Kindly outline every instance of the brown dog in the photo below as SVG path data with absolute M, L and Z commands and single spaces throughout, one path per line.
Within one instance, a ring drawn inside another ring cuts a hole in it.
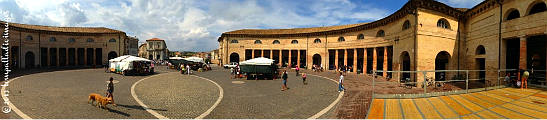
M 104 97 L 99 94 L 95 93 L 91 93 L 89 96 L 88 103 L 91 103 L 93 106 L 93 102 L 96 101 L 97 101 L 97 107 L 102 108 L 100 107 L 107 109 L 106 105 L 109 104 L 111 104 L 112 99 L 110 98 Z

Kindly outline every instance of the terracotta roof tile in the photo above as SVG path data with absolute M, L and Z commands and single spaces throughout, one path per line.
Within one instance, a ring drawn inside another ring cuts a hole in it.
M 335 26 L 319 27 L 307 28 L 303 28 L 283 29 L 244 29 L 227 32 L 223 33 L 226 34 L 290 34 L 307 33 L 322 32 L 336 30 L 344 29 L 358 26 L 363 25 L 368 23 L 359 23 L 357 24 L 341 25 Z
M 51 26 L 35 25 L 23 24 L 15 23 L 11 23 L 10 21 L 9 25 L 12 27 L 15 27 L 20 28 L 34 30 L 46 31 L 57 32 L 65 32 L 84 33 L 125 33 L 122 31 L 116 30 L 103 27 L 61 27 Z M 4 21 L 0 21 L 0 24 L 5 24 L 6 22 Z
M 151 38 L 153 39 L 149 39 L 146 41 L 164 41 L 162 39 L 156 38 Z

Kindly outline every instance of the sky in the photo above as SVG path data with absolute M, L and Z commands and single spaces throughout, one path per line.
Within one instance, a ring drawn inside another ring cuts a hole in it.
M 242 29 L 269 29 L 315 27 L 350 24 L 375 21 L 385 17 L 395 12 L 405 4 L 408 0 L 0 0 L 0 11 L 2 17 L 8 15 L 13 18 L 11 22 L 40 25 L 71 27 L 105 27 L 126 32 L 128 36 L 136 36 L 139 40 L 140 44 L 151 38 L 159 38 L 165 40 L 169 50 L 174 51 L 210 51 L 218 48 L 217 38 L 224 32 Z M 470 8 L 484 0 L 437 0 L 450 6 L 460 8 Z

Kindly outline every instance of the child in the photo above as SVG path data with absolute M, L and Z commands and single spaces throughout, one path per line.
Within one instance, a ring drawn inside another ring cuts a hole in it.
M 302 78 L 304 86 L 305 85 L 307 85 L 306 79 L 307 77 L 306 73 L 302 73 Z

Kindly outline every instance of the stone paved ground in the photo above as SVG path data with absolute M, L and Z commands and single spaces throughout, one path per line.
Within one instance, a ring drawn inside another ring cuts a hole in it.
M 313 76 L 308 77 L 309 85 L 303 85 L 300 77 L 295 77 L 295 73 L 289 73 L 288 86 L 290 89 L 286 91 L 281 91 L 281 80 L 256 80 L 230 79 L 229 74 L 229 70 L 225 69 L 218 69 L 208 72 L 197 73 L 197 75 L 213 80 L 223 87 L 224 91 L 224 97 L 220 103 L 207 118 L 258 118 L 256 119 L 265 118 L 309 118 L 326 107 L 334 101 L 339 94 L 336 89 L 336 84 L 329 80 Z M 238 81 L 245 82 L 242 84 L 234 84 L 233 81 Z
M 109 73 L 105 73 L 103 69 L 83 69 L 79 70 L 72 70 L 51 72 L 47 72 L 29 75 L 24 76 L 11 82 L 8 88 L 10 92 L 9 98 L 12 103 L 31 118 L 155 118 L 136 103 L 136 101 L 131 97 L 130 88 L 132 84 L 147 76 L 122 76 L 118 74 Z M 93 93 L 104 94 L 106 87 L 106 82 L 111 76 L 120 82 L 115 84 L 115 101 L 118 105 L 118 107 L 109 106 L 110 110 L 102 110 L 87 104 L 88 94 Z M 19 118 L 13 111 L 9 118 Z M 158 74 L 165 73 L 159 67 Z
M 163 74 L 146 79 L 142 81 L 135 86 L 135 92 L 140 100 L 149 107 L 154 108 L 162 108 L 155 110 L 160 114 L 171 119 L 193 119 L 200 115 L 212 106 L 217 100 L 219 96 L 219 89 L 215 84 L 207 80 L 192 76 L 182 75 L 177 72 L 172 72 Z

